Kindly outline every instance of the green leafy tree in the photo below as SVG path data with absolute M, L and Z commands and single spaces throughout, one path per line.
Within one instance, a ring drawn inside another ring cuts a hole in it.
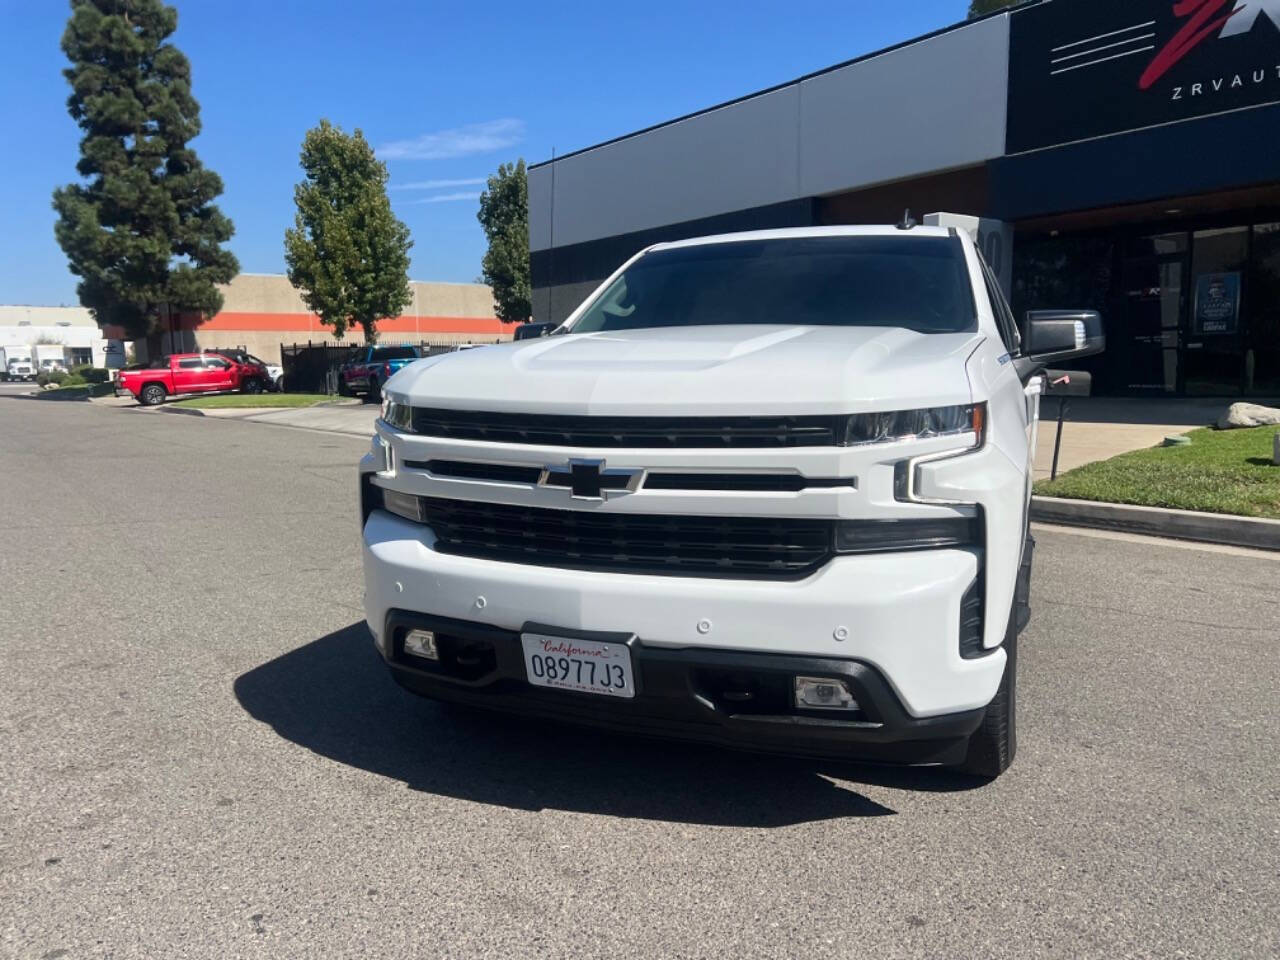
M 290 282 L 301 291 L 303 300 L 338 337 L 358 324 L 367 342 L 376 340 L 378 319 L 397 316 L 412 299 L 408 278 L 410 235 L 407 226 L 393 215 L 386 190 L 388 173 L 358 128 L 351 136 L 324 120 L 307 133 L 302 144 L 300 163 L 306 178 L 295 187 L 296 214 L 294 227 L 285 232 L 285 256 Z
M 968 19 L 979 17 L 1022 2 L 1022 0 L 971 0 L 968 15 Z
M 482 261 L 483 280 L 491 287 L 495 301 L 495 312 L 502 321 L 512 323 L 528 321 L 532 313 L 528 212 L 527 174 L 524 160 L 520 159 L 516 164 L 501 164 L 496 173 L 488 178 L 487 189 L 481 194 L 478 218 L 488 239 L 488 249 Z
M 223 190 L 221 178 L 203 166 L 188 144 L 200 131 L 199 107 L 192 93 L 189 60 L 168 40 L 177 28 L 177 11 L 157 0 L 71 0 L 72 12 L 60 44 L 73 66 L 63 71 L 72 89 L 67 108 L 84 133 L 77 170 L 83 180 L 54 191 L 55 236 L 68 258 L 71 271 L 81 278 L 77 288 L 81 304 L 91 309 L 98 323 L 120 325 L 129 339 L 146 339 L 152 352 L 159 348 L 161 332 L 174 312 L 211 316 L 221 308 L 222 296 L 216 285 L 229 282 L 239 270 L 237 259 L 221 246 L 233 236 L 233 224 L 212 202 Z

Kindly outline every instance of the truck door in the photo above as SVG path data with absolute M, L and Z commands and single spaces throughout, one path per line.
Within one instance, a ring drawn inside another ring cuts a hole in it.
M 1023 387 L 1023 399 L 1025 414 L 1024 426 L 1026 438 L 1026 486 L 1024 500 L 1024 516 L 1029 513 L 1034 475 L 1034 461 L 1037 442 L 1040 404 L 1043 387 L 1043 377 L 1035 375 Z M 1005 349 L 1011 354 L 1016 355 L 1020 347 L 1020 335 L 1012 311 L 994 274 L 986 263 L 982 261 L 989 299 L 998 324 Z
M 204 381 L 203 388 L 206 392 L 219 391 L 227 391 L 235 389 L 236 385 L 233 379 L 231 362 L 225 358 L 220 356 L 209 355 L 204 357 Z
M 171 371 L 175 393 L 184 393 L 201 392 L 204 374 L 202 361 L 200 357 L 184 357 L 171 360 Z

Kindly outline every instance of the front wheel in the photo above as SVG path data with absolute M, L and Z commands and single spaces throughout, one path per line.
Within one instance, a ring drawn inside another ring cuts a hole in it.
M 139 400 L 144 405 L 150 406 L 157 405 L 163 402 L 166 396 L 166 390 L 162 385 L 153 383 L 145 386 L 139 394 Z
M 242 383 L 242 392 L 249 394 L 257 394 L 262 392 L 263 388 L 262 381 L 257 378 L 251 378 Z
M 1011 617 L 1010 627 L 1003 645 L 1006 653 L 1006 666 L 997 693 L 987 708 L 981 725 L 969 738 L 965 759 L 955 768 L 959 772 L 992 780 L 1008 769 L 1016 754 L 1016 694 L 1017 632 L 1016 621 Z
M 381 403 L 380 383 L 376 377 L 370 377 L 368 389 L 366 396 L 367 401 L 373 403 Z

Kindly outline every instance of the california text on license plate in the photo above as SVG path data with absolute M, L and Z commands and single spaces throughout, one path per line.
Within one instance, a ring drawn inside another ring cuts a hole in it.
M 524 632 L 521 636 L 528 680 L 534 685 L 623 698 L 634 698 L 635 690 L 630 651 L 625 643 L 592 641 Z

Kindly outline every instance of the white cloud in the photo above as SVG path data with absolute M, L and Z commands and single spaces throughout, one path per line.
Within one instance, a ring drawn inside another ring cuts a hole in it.
M 400 184 L 390 184 L 390 190 L 427 190 L 457 187 L 482 185 L 487 183 L 487 179 L 483 177 L 475 178 L 451 179 L 439 179 L 411 182 Z
M 478 192 L 457 192 L 438 195 L 417 200 L 411 202 L 417 204 L 435 203 L 468 200 L 477 200 L 480 195 Z
M 500 150 L 518 143 L 524 136 L 525 126 L 523 121 L 511 117 L 422 134 L 410 139 L 388 142 L 379 147 L 376 152 L 384 160 L 410 159 L 415 160 L 433 160 L 457 158 Z

